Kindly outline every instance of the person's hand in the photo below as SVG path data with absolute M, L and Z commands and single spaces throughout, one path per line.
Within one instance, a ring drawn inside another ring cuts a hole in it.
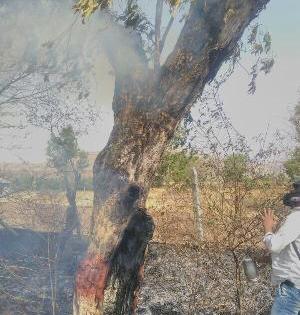
M 273 211 L 270 209 L 266 209 L 268 210 L 265 210 L 263 218 L 263 226 L 264 224 L 265 233 L 273 232 L 273 228 L 274 228 L 276 223 L 274 218 Z

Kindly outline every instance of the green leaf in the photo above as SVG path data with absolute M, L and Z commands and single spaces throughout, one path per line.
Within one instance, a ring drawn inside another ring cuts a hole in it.
M 271 47 L 271 36 L 269 32 L 268 32 L 264 35 L 263 39 L 265 51 L 267 54 L 270 51 Z
M 76 12 L 80 13 L 83 19 L 83 20 L 91 16 L 98 8 L 101 10 L 108 8 L 112 3 L 112 0 L 78 0 L 78 1 L 73 7 L 75 11 Z

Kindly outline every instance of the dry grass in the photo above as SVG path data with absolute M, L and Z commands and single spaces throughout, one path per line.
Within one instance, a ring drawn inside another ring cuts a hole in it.
M 67 201 L 63 193 L 45 193 L 47 194 L 39 193 L 20 193 L 5 199 L 0 202 L 0 208 L 1 218 L 8 224 L 13 227 L 20 227 L 42 232 L 50 232 L 61 231 L 65 217 L 65 213 L 67 206 Z M 89 192 L 78 192 L 78 201 L 77 201 L 80 213 L 80 217 L 83 227 L 84 234 L 88 234 L 89 220 L 92 210 L 93 193 L 88 191 Z
M 221 204 L 219 198 L 220 194 L 209 187 L 201 190 L 201 202 L 203 209 L 205 243 L 198 247 L 184 246 L 179 245 L 192 245 L 196 243 L 193 208 L 192 192 L 188 189 L 173 188 L 156 188 L 151 190 L 146 205 L 156 224 L 154 240 L 149 249 L 145 275 L 146 285 L 143 289 L 142 295 L 144 304 L 159 305 L 163 306 L 173 302 L 185 310 L 181 314 L 196 314 L 197 310 L 210 309 L 224 310 L 229 314 L 228 310 L 235 310 L 235 289 L 239 287 L 244 290 L 241 295 L 242 305 L 245 310 L 251 310 L 248 314 L 261 314 L 256 311 L 269 307 L 271 301 L 271 291 L 269 285 L 269 268 L 264 264 L 260 264 L 260 280 L 257 285 L 250 287 L 243 278 L 238 282 L 234 277 L 237 270 L 230 251 L 219 251 L 212 243 L 218 241 L 224 246 L 224 239 L 232 221 L 226 221 L 230 211 L 230 207 L 224 207 L 222 216 L 217 206 Z M 62 230 L 67 202 L 63 193 L 57 194 L 26 193 L 24 194 L 17 194 L 6 200 L 0 201 L 0 210 L 1 218 L 7 223 L 13 226 L 27 228 L 37 231 L 52 232 Z M 78 192 L 77 202 L 84 235 L 88 233 L 93 201 L 93 192 Z M 255 191 L 249 195 L 245 203 L 245 218 L 251 219 L 257 206 L 274 197 L 274 190 L 261 192 Z M 243 248 L 236 252 L 240 260 L 244 257 L 245 252 Z M 262 231 L 255 236 L 261 242 Z M 229 192 L 226 192 L 226 198 L 232 197 Z M 209 203 L 213 201 L 217 203 L 215 207 Z M 222 229 L 222 222 L 228 225 Z M 218 221 L 216 217 L 221 217 L 223 221 Z M 245 227 L 241 226 L 239 230 L 243 231 Z M 280 190 L 275 194 L 281 194 Z M 12 268 L 9 272 L 15 272 Z M 168 244 L 163 245 L 157 243 Z
M 156 227 L 154 235 L 154 241 L 165 243 L 183 244 L 196 242 L 193 210 L 192 195 L 190 190 L 182 189 L 169 189 L 157 188 L 151 190 L 147 203 L 147 207 L 154 220 Z
M 151 189 L 147 203 L 147 208 L 154 220 L 156 227 L 153 240 L 160 243 L 179 244 L 194 244 L 196 240 L 193 209 L 193 202 L 192 193 L 190 189 L 162 188 Z M 1 218 L 8 224 L 14 227 L 21 227 L 43 232 L 52 231 L 58 231 L 62 229 L 67 205 L 67 201 L 63 193 L 44 194 L 40 193 L 24 193 L 20 194 L 16 194 L 8 199 L 0 201 L 0 210 Z M 217 194 L 209 190 L 203 190 L 201 193 L 205 231 L 205 240 L 213 242 L 225 235 L 224 230 L 218 226 L 216 218 L 222 216 L 223 224 L 227 224 L 231 224 L 230 220 L 226 223 L 227 217 L 230 210 L 226 209 L 224 214 L 218 213 L 218 208 L 214 208 L 209 204 L 210 200 L 215 200 L 219 203 Z M 93 202 L 93 191 L 85 191 L 78 192 L 77 201 L 83 234 L 88 234 Z M 257 214 L 256 208 L 259 203 L 263 204 L 269 198 L 274 198 L 274 191 L 270 190 L 263 193 L 256 191 L 248 197 L 247 206 L 248 210 L 245 217 Z M 258 239 L 262 236 L 258 234 Z M 277 194 L 282 193 L 278 191 Z
M 191 242 L 194 238 L 193 208 L 191 192 L 187 190 L 168 190 L 160 188 L 151 189 L 147 204 L 150 214 L 153 216 L 156 226 L 154 241 L 165 243 L 184 243 Z M 67 205 L 67 201 L 63 193 L 56 194 L 28 193 L 21 193 L 2 200 L 0 203 L 0 209 L 1 217 L 5 222 L 13 227 L 21 227 L 43 232 L 60 230 L 63 222 Z M 93 197 L 93 192 L 89 191 L 83 192 L 78 192 L 77 203 L 84 234 L 88 234 L 89 222 L 92 213 Z

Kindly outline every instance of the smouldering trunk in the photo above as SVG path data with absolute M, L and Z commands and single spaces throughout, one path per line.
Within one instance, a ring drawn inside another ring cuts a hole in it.
M 73 231 L 76 230 L 76 232 L 80 237 L 81 233 L 81 228 L 76 199 L 76 193 L 72 192 L 72 196 L 70 199 L 70 192 L 67 192 L 67 197 L 69 205 L 67 208 L 66 213 L 66 217 L 64 231 L 66 233 L 72 234 Z
M 76 199 L 79 182 L 80 177 L 79 176 L 76 172 L 71 172 L 73 173 L 69 175 L 67 171 L 65 175 L 64 173 L 64 180 L 66 192 L 66 195 L 69 206 L 67 207 L 66 214 L 65 224 L 64 229 L 64 233 L 69 235 L 72 234 L 73 230 L 76 229 L 77 234 L 81 236 L 81 230 Z
M 108 284 L 108 280 L 116 281 L 118 288 L 114 310 L 114 314 L 132 314 L 137 292 L 141 278 L 141 271 L 143 267 L 144 255 L 148 242 L 152 236 L 154 225 L 151 218 L 146 212 L 144 207 L 151 180 L 158 165 L 163 151 L 174 132 L 177 122 L 169 118 L 169 124 L 162 123 L 162 119 L 166 120 L 167 116 L 161 115 L 157 117 L 149 117 L 142 111 L 135 110 L 129 105 L 115 116 L 115 124 L 109 142 L 104 150 L 98 156 L 94 165 L 94 207 L 91 230 L 91 243 L 87 259 L 80 264 L 76 285 L 76 303 L 74 303 L 75 314 L 102 314 L 102 304 L 104 296 L 104 289 Z
M 134 59 L 135 63 L 126 62 L 116 49 L 107 47 L 108 56 L 116 74 L 116 82 L 113 108 L 115 115 L 114 127 L 107 145 L 97 158 L 94 165 L 94 207 L 91 228 L 91 242 L 86 257 L 81 263 L 77 273 L 74 300 L 74 315 L 102 315 L 105 289 L 111 281 L 116 281 L 118 289 L 114 304 L 114 315 L 133 314 L 140 280 L 146 246 L 153 233 L 153 224 L 144 207 L 151 180 L 160 161 L 161 156 L 172 137 L 176 127 L 200 95 L 206 83 L 213 78 L 222 64 L 234 50 L 245 28 L 269 0 L 213 0 L 209 1 L 197 0 L 191 2 L 190 11 L 175 48 L 160 71 L 154 71 L 148 68 L 143 57 L 136 52 L 128 53 L 127 60 Z M 128 41 L 130 45 L 130 33 L 127 32 Z M 113 41 L 108 36 L 108 43 Z
M 69 205 L 66 210 L 65 224 L 60 238 L 58 256 L 58 260 L 60 260 L 62 256 L 67 242 L 72 235 L 74 230 L 76 229 L 77 235 L 81 236 L 81 228 L 76 199 L 77 192 L 79 181 L 79 175 L 72 173 L 71 175 L 65 172 L 64 177 L 64 181 L 66 193 L 66 197 Z

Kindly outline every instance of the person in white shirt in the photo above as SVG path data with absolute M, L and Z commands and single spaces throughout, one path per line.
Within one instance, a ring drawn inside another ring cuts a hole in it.
M 288 194 L 286 194 L 283 200 L 285 205 L 290 206 L 292 211 L 286 218 L 285 222 L 281 226 L 276 233 L 273 233 L 275 226 L 275 222 L 273 212 L 272 210 L 266 210 L 263 221 L 265 231 L 264 242 L 265 246 L 272 253 L 272 283 L 277 286 L 275 297 L 271 312 L 271 315 L 300 315 L 300 230 L 300 182 L 294 184 L 294 190 Z

